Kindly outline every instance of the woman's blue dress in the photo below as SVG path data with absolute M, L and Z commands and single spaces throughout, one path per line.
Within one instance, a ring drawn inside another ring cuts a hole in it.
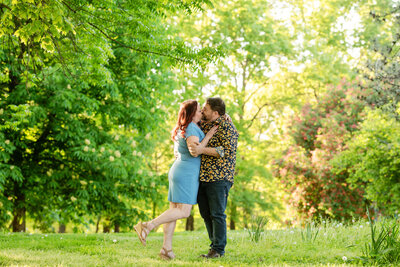
M 199 185 L 199 175 L 201 159 L 201 156 L 195 157 L 190 155 L 186 141 L 186 138 L 193 136 L 197 136 L 201 142 L 205 136 L 199 127 L 195 123 L 191 122 L 186 129 L 185 138 L 180 135 L 180 131 L 178 131 L 174 145 L 174 152 L 177 157 L 169 172 L 169 186 L 168 201 L 176 203 L 192 204 L 193 205 L 197 203 L 197 196 Z

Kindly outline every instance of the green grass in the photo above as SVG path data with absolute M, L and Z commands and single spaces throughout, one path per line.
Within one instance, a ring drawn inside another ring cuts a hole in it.
M 174 235 L 174 251 L 177 258 L 168 262 L 158 259 L 159 250 L 162 244 L 162 233 L 152 233 L 148 238 L 147 247 L 143 247 L 134 233 L 112 234 L 46 234 L 8 233 L 0 234 L 0 266 L 334 266 L 357 265 L 358 260 L 353 260 L 362 255 L 362 246 L 370 240 L 369 227 L 365 222 L 358 222 L 349 226 L 338 225 L 331 223 L 319 226 L 318 236 L 312 241 L 302 238 L 301 229 L 269 230 L 264 232 L 259 243 L 251 242 L 248 231 L 228 231 L 228 243 L 225 257 L 211 260 L 199 258 L 200 254 L 207 252 L 209 242 L 205 231 L 193 232 L 179 232 Z M 344 255 L 348 260 L 343 260 Z

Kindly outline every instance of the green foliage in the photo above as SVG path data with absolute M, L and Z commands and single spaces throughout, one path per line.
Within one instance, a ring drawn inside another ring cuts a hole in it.
M 276 189 L 276 184 L 272 181 L 272 177 L 266 166 L 267 161 L 265 153 L 269 148 L 269 142 L 260 138 L 263 132 L 267 130 L 271 124 L 273 119 L 266 114 L 277 107 L 276 102 L 280 102 L 283 97 L 279 93 L 275 94 L 265 91 L 267 82 L 264 74 L 272 69 L 268 59 L 272 57 L 282 58 L 290 55 L 291 46 L 290 37 L 283 34 L 283 29 L 277 24 L 272 23 L 269 4 L 261 1 L 235 1 L 230 4 L 222 3 L 215 13 L 215 17 L 205 29 L 206 32 L 212 31 L 211 37 L 206 37 L 211 43 L 220 44 L 225 44 L 226 57 L 217 64 L 215 71 L 208 74 L 218 76 L 213 82 L 216 86 L 214 94 L 222 96 L 226 101 L 229 113 L 232 117 L 235 125 L 239 132 L 239 140 L 235 181 L 235 186 L 230 195 L 230 202 L 228 206 L 228 213 L 231 219 L 231 227 L 235 227 L 235 222 L 240 224 L 241 218 L 243 227 L 250 228 L 251 214 L 257 211 L 262 214 L 266 214 L 277 221 L 277 210 L 280 206 L 277 200 Z
M 363 255 L 361 258 L 364 263 L 391 264 L 395 264 L 400 262 L 400 228 L 398 220 L 392 220 L 388 222 L 385 220 L 379 223 L 379 227 L 378 225 L 372 221 L 368 212 L 368 218 L 370 223 L 371 237 L 371 241 L 367 244 L 365 244 L 365 248 L 363 250 Z
M 282 66 L 280 76 L 283 76 L 280 81 L 282 90 L 289 88 L 296 89 L 298 104 L 303 104 L 311 99 L 317 99 L 325 93 L 328 88 L 327 84 L 338 84 L 341 79 L 353 80 L 357 75 L 352 65 L 358 58 L 352 53 L 351 49 L 356 49 L 363 45 L 354 41 L 354 36 L 357 36 L 358 29 L 351 29 L 354 25 L 354 14 L 356 14 L 360 6 L 368 6 L 364 1 L 344 0 L 323 0 L 315 3 L 311 3 L 306 1 L 296 1 L 289 0 L 274 4 L 284 10 L 277 10 L 278 18 L 281 12 L 288 14 L 288 22 L 282 23 L 287 27 L 286 32 L 293 31 L 295 60 L 291 60 Z
M 286 192 L 290 194 L 288 198 L 290 204 L 295 207 L 300 216 L 304 218 L 332 217 L 338 219 L 349 219 L 354 215 L 360 215 L 363 211 L 359 204 L 363 199 L 362 190 L 354 190 L 346 180 L 347 176 L 346 172 L 333 173 L 330 160 L 344 149 L 344 144 L 358 128 L 358 124 L 362 119 L 362 110 L 366 104 L 363 98 L 370 94 L 366 91 L 360 89 L 355 85 L 344 81 L 335 88 L 331 88 L 316 105 L 306 104 L 303 108 L 301 114 L 293 118 L 289 128 L 288 137 L 292 138 L 293 143 L 288 149 L 282 159 L 275 161 L 276 170 L 275 175 L 280 178 Z
M 123 77 L 115 77 L 116 83 L 102 86 L 82 84 L 80 80 L 70 81 L 59 73 L 55 72 L 40 83 L 40 88 L 31 88 L 29 96 L 23 95 L 24 87 L 13 87 L 11 83 L 4 93 L 2 101 L 6 106 L 10 103 L 20 102 L 28 110 L 29 118 L 21 121 L 16 128 L 7 127 L 3 129 L 4 135 L 15 145 L 15 149 L 5 157 L 11 158 L 7 165 L 16 167 L 12 173 L 6 173 L 3 182 L 7 199 L 12 203 L 15 209 L 22 206 L 28 209 L 30 215 L 39 222 L 52 223 L 51 218 L 56 218 L 61 223 L 72 221 L 76 223 L 83 223 L 83 214 L 111 213 L 115 217 L 125 217 L 124 225 L 132 225 L 132 218 L 144 213 L 132 207 L 132 200 L 149 197 L 155 189 L 152 185 L 155 178 L 146 171 L 140 170 L 145 161 L 142 156 L 151 146 L 148 132 L 155 128 L 159 116 L 150 115 L 147 111 L 155 107 L 156 103 L 147 99 L 154 93 L 147 86 L 152 86 L 151 79 L 138 88 L 117 84 Z M 145 76 L 152 65 L 145 64 L 141 73 L 137 71 L 135 77 Z M 10 121 L 7 116 L 16 116 L 11 108 L 3 113 L 3 121 Z M 9 176 L 15 177 L 18 170 L 21 177 L 13 183 L 5 178 Z M 49 195 L 47 199 L 42 198 L 43 191 Z M 111 67 L 109 72 L 120 71 Z M 133 57 L 124 60 L 132 62 Z M 139 111 L 135 105 L 143 107 Z M 138 94 L 144 98 L 138 99 Z
M 240 134 L 235 187 L 231 190 L 227 212 L 231 219 L 230 226 L 248 226 L 251 214 L 258 212 L 266 214 L 272 219 L 279 220 L 281 193 L 270 171 L 269 159 L 280 158 L 279 175 L 289 194 L 288 200 L 306 217 L 323 217 L 348 218 L 361 212 L 355 205 L 362 200 L 364 190 L 368 200 L 377 202 L 380 209 L 396 210 L 398 201 L 396 146 L 397 124 L 387 118 L 372 120 L 377 129 L 384 126 L 389 136 L 368 140 L 373 148 L 370 156 L 359 149 L 355 155 L 343 157 L 336 173 L 331 172 L 330 160 L 345 148 L 345 142 L 358 130 L 365 101 L 386 111 L 398 120 L 397 108 L 399 85 L 399 6 L 396 1 L 340 0 L 322 0 L 311 4 L 306 1 L 277 1 L 241 0 L 213 2 L 209 0 L 177 1 L 160 0 L 110 1 L 59 1 L 5 0 L 0 5 L 0 227 L 4 227 L 21 212 L 34 219 L 36 227 L 48 232 L 55 222 L 89 227 L 97 217 L 113 226 L 129 227 L 138 216 L 153 216 L 164 207 L 168 167 L 172 160 L 169 131 L 174 121 L 179 101 L 190 98 L 204 99 L 208 95 L 219 95 L 227 102 L 227 108 Z M 372 89 L 376 94 L 362 94 L 362 101 L 351 93 L 334 89 L 326 84 L 339 84 L 343 76 L 352 81 L 356 73 L 355 64 L 360 59 L 364 67 L 359 70 L 369 81 L 361 86 Z M 298 120 L 290 123 L 292 139 L 282 140 L 285 118 L 307 102 Z M 291 151 L 282 155 L 289 143 Z M 332 92 L 327 97 L 323 96 L 324 91 Z M 352 166 L 360 167 L 359 174 Z M 359 48 L 360 58 L 355 57 Z
M 211 48 L 200 50 L 195 50 L 186 45 L 184 41 L 178 38 L 168 38 L 164 36 L 163 41 L 159 39 L 161 33 L 165 32 L 165 26 L 160 21 L 170 12 L 184 10 L 189 13 L 193 11 L 203 9 L 204 4 L 210 4 L 209 0 L 188 1 L 149 1 L 139 0 L 122 3 L 111 1 L 104 2 L 80 1 L 44 2 L 37 4 L 30 0 L 20 1 L 13 1 L 9 0 L 1 3 L 2 15 L 0 36 L 6 37 L 9 42 L 19 42 L 21 46 L 19 52 L 24 54 L 23 64 L 29 68 L 46 65 L 45 57 L 52 57 L 65 68 L 69 69 L 69 61 L 81 62 L 82 72 L 85 68 L 85 60 L 77 58 L 75 54 L 80 54 L 94 63 L 95 67 L 88 66 L 92 75 L 97 72 L 100 78 L 101 72 L 107 72 L 102 62 L 112 55 L 110 48 L 110 43 L 141 53 L 166 56 L 170 59 L 172 64 L 181 63 L 204 67 L 207 62 L 217 56 L 219 52 Z
M 399 163 L 400 135 L 400 124 L 395 118 L 379 109 L 368 109 L 365 121 L 360 125 L 360 129 L 347 144 L 347 149 L 345 150 L 334 159 L 333 163 L 336 172 L 342 172 L 346 171 L 348 174 L 348 181 L 354 186 L 366 191 L 366 198 L 374 202 L 381 211 L 391 215 L 399 209 L 400 197 L 399 185 L 400 169 Z
M 226 103 L 227 113 L 231 116 L 240 136 L 239 141 L 236 165 L 235 184 L 231 190 L 227 210 L 230 221 L 229 225 L 232 230 L 238 227 L 247 227 L 252 213 L 259 212 L 265 214 L 277 221 L 280 206 L 277 194 L 276 186 L 267 167 L 268 149 L 272 142 L 260 138 L 273 122 L 275 117 L 267 115 L 275 110 L 280 110 L 281 103 L 287 99 L 293 99 L 292 90 L 285 91 L 271 88 L 267 91 L 268 79 L 264 74 L 272 71 L 273 67 L 270 61 L 273 57 L 280 60 L 291 56 L 291 36 L 285 32 L 285 27 L 275 22 L 271 12 L 272 5 L 263 1 L 234 0 L 229 3 L 221 2 L 215 3 L 215 8 L 207 11 L 206 16 L 184 17 L 179 20 L 181 29 L 180 34 L 191 40 L 195 46 L 201 48 L 210 47 L 223 47 L 224 55 L 219 61 L 212 64 L 209 69 L 192 73 L 182 71 L 179 75 L 182 86 L 180 96 L 203 98 L 209 95 L 221 96 Z
M 114 1 L 100 2 L 86 1 L 36 2 L 28 0 L 24 1 L 3 1 L 0 5 L 1 12 L 0 33 L 0 84 L 0 189 L 0 228 L 8 225 L 11 217 L 13 231 L 24 231 L 25 217 L 34 219 L 36 227 L 48 232 L 54 222 L 88 226 L 94 223 L 94 218 L 102 218 L 116 227 L 130 227 L 138 216 L 145 217 L 146 211 L 161 199 L 160 191 L 165 187 L 166 178 L 152 163 L 153 156 L 152 149 L 157 145 L 153 141 L 154 132 L 163 127 L 166 114 L 163 108 L 168 104 L 172 75 L 169 69 L 180 64 L 190 64 L 193 68 L 202 67 L 220 53 L 211 47 L 202 50 L 190 48 L 183 39 L 169 36 L 165 19 L 169 12 L 182 11 L 188 13 L 201 9 L 210 1 L 137 1 L 122 3 Z M 151 198 L 150 202 L 140 202 Z

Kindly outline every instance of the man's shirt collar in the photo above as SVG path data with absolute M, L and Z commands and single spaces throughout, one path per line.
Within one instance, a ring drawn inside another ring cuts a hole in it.
M 215 120 L 210 122 L 206 122 L 204 123 L 208 126 L 211 126 L 220 125 L 223 120 L 223 117 L 221 116 L 219 117 Z

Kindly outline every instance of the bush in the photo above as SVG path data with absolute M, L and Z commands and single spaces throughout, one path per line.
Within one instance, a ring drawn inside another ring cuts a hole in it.
M 381 213 L 393 214 L 400 210 L 400 122 L 391 116 L 378 109 L 373 110 L 368 110 L 366 120 L 361 124 L 361 128 L 348 143 L 348 148 L 340 154 L 332 161 L 335 171 L 339 173 L 346 171 L 349 175 L 347 182 L 351 183 L 352 188 L 358 188 L 366 191 L 366 198 L 375 203 Z
M 349 139 L 353 133 L 357 131 L 359 122 L 364 118 L 362 112 L 367 103 L 363 99 L 370 93 L 354 85 L 344 81 L 335 88 L 329 88 L 328 92 L 314 105 L 308 104 L 303 107 L 300 116 L 293 118 L 288 135 L 293 140 L 291 145 L 281 159 L 275 161 L 275 176 L 281 179 L 285 192 L 289 193 L 288 202 L 295 207 L 300 216 L 304 219 L 313 219 L 330 217 L 341 220 L 364 214 L 364 210 L 359 203 L 364 201 L 362 188 L 351 188 L 346 180 L 348 176 L 345 171 L 336 173 L 331 170 L 330 160 L 344 149 L 345 141 Z

